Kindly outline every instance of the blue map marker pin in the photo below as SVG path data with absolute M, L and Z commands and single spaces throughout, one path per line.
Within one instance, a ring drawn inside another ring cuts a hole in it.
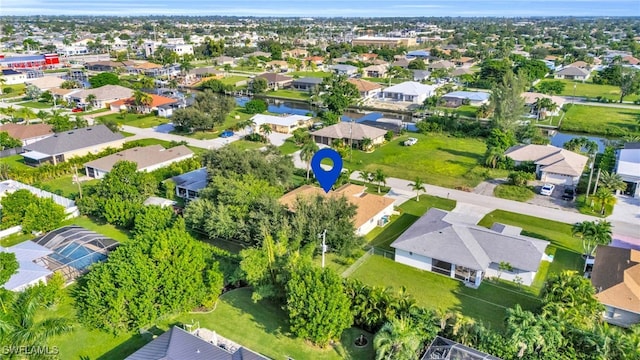
M 328 193 L 339 177 L 343 166 L 343 161 L 338 152 L 330 148 L 323 148 L 315 153 L 311 160 L 311 167 L 316 178 L 326 193 Z M 331 170 L 324 170 L 321 165 L 322 160 L 327 158 L 333 161 L 333 166 Z

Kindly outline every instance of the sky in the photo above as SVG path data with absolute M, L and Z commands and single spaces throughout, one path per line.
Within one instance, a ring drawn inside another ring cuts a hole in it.
M 634 0 L 398 0 L 232 0 L 83 0 L 0 0 L 0 15 L 101 15 L 124 16 L 147 15 L 210 15 L 233 16 L 274 16 L 327 17 L 381 17 L 448 16 L 463 17 L 486 16 L 512 17 L 521 16 L 640 16 L 640 0 Z

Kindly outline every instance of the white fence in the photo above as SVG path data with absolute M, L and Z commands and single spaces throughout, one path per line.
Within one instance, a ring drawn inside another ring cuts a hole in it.
M 45 191 L 41 189 L 12 180 L 8 180 L 0 182 L 0 196 L 7 192 L 13 192 L 20 189 L 25 189 L 29 191 L 38 197 L 43 198 L 50 198 L 57 204 L 62 206 L 66 209 L 72 208 L 76 206 L 74 201 L 70 199 Z

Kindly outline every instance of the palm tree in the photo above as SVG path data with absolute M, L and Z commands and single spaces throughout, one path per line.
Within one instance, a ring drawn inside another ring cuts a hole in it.
M 420 192 L 426 192 L 426 190 L 424 182 L 419 177 L 415 179 L 414 183 L 409 183 L 409 186 L 413 189 L 411 190 L 416 191 L 416 201 L 419 202 L 420 196 Z
M 70 321 L 65 318 L 48 318 L 44 320 L 36 321 L 36 312 L 42 305 L 42 291 L 27 290 L 16 294 L 10 294 L 7 302 L 3 301 L 3 305 L 0 309 L 0 336 L 5 340 L 5 344 L 13 346 L 42 347 L 46 346 L 50 338 L 62 334 L 69 333 L 72 329 Z
M 306 163 L 306 168 L 307 174 L 306 179 L 309 180 L 310 172 L 310 166 L 311 160 L 314 155 L 319 149 L 318 145 L 312 140 L 307 140 L 303 145 L 300 151 L 300 159 Z
M 604 188 L 599 188 L 594 196 L 595 199 L 600 202 L 601 206 L 600 212 L 603 216 L 605 213 L 605 207 L 608 205 L 613 206 L 617 202 L 617 198 L 613 195 L 610 189 L 603 187 Z
M 374 179 L 378 184 L 378 193 L 380 193 L 382 184 L 385 184 L 386 186 L 386 175 L 383 171 L 382 169 L 376 169 L 376 170 L 373 177 Z
M 155 80 L 152 78 L 147 76 L 143 76 L 139 78 L 138 82 L 143 89 L 153 89 L 155 86 Z
M 575 237 L 576 235 L 582 239 L 584 253 L 589 256 L 593 256 L 598 245 L 608 245 L 611 241 L 611 223 L 607 221 L 582 221 L 584 222 L 575 223 L 572 228 L 572 232 Z
M 365 185 L 371 181 L 373 176 L 373 174 L 369 172 L 365 171 L 360 171 L 359 173 L 359 177 L 362 179 L 365 184 Z
M 376 350 L 376 360 L 391 359 L 407 360 L 417 358 L 417 352 L 420 345 L 421 341 L 416 332 L 408 321 L 403 318 L 391 320 L 384 325 L 376 335 L 374 339 L 374 347 Z
M 613 173 L 603 170 L 600 175 L 599 182 L 600 186 L 608 189 L 611 191 L 622 191 L 626 189 L 627 185 L 619 174 Z
M 35 112 L 30 108 L 26 107 L 23 107 L 16 112 L 16 113 L 18 117 L 22 117 L 27 122 L 25 123 L 30 124 L 30 120 L 37 118 L 37 116 Z
M 7 78 L 1 77 L 0 78 L 0 95 L 1 95 L 5 94 L 3 92 L 3 88 L 7 80 L 5 79 Z
M 272 131 L 271 126 L 265 123 L 260 125 L 259 130 L 264 135 L 266 143 L 270 141 L 268 136 L 272 133 Z
M 361 147 L 363 151 L 368 151 L 371 147 L 373 143 L 373 141 L 371 138 L 365 137 L 360 142 Z
M 5 115 L 9 116 L 11 119 L 13 121 L 15 117 L 16 110 L 12 105 L 5 108 L 0 108 L 0 111 Z
M 138 109 L 138 112 L 142 112 L 140 108 L 147 106 L 147 107 L 151 105 L 153 101 L 153 97 L 149 94 L 138 90 L 134 92 L 134 103 Z
M 494 169 L 495 169 L 497 165 L 504 157 L 504 152 L 500 149 L 496 147 L 490 147 L 487 151 L 485 155 L 485 165 L 489 166 Z
M 50 113 L 46 111 L 42 110 L 41 110 L 36 114 L 37 118 L 38 118 L 44 121 L 45 121 L 50 117 Z
M 89 94 L 85 99 L 86 102 L 89 107 L 93 107 L 96 100 L 96 96 L 93 94 Z

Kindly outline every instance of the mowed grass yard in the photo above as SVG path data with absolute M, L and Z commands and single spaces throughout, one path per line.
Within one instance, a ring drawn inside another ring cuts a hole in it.
M 406 287 L 408 292 L 415 298 L 418 305 L 438 311 L 457 311 L 465 315 L 490 324 L 492 328 L 502 328 L 507 308 L 520 304 L 525 310 L 536 310 L 540 304 L 538 299 L 524 291 L 519 291 L 514 287 L 509 287 L 505 284 L 496 285 L 487 281 L 483 282 L 478 289 L 467 288 L 462 282 L 437 274 L 417 269 L 403 264 L 397 263 L 392 259 L 376 255 L 371 255 L 348 277 L 357 279 L 369 285 L 386 287 L 390 286 L 397 290 L 402 286 Z
M 619 101 L 620 95 L 620 88 L 617 86 L 595 84 L 589 81 L 585 82 L 577 82 L 570 80 L 545 79 L 541 82 L 547 82 L 560 81 L 566 85 L 560 95 L 582 97 L 595 98 L 599 96 L 609 99 Z M 632 101 L 636 100 L 640 97 L 635 94 L 625 96 L 624 101 Z M 575 86 L 575 93 L 574 90 L 574 84 Z
M 291 90 L 277 90 L 275 91 L 269 91 L 264 94 L 264 95 L 268 96 L 285 98 L 299 100 L 305 100 L 305 101 L 309 99 L 309 93 L 305 91 Z
M 640 109 L 628 109 L 600 106 L 571 105 L 563 118 L 560 129 L 564 131 L 582 132 L 587 133 L 605 135 L 609 135 L 640 134 Z
M 111 114 L 98 117 L 97 119 L 111 120 L 124 125 L 132 126 L 142 128 L 151 128 L 160 125 L 164 124 L 169 123 L 169 119 L 151 115 L 153 114 L 136 114 L 128 113 L 124 115 L 124 117 L 120 114 Z
M 332 76 L 330 72 L 316 71 L 295 71 L 287 74 L 289 76 L 298 76 L 299 78 L 310 77 L 323 78 Z
M 343 167 L 352 170 L 361 170 L 373 172 L 381 168 L 387 176 L 410 180 L 420 177 L 425 183 L 452 188 L 461 186 L 468 187 L 474 187 L 484 179 L 474 175 L 472 170 L 480 164 L 486 149 L 485 143 L 481 139 L 451 137 L 446 135 L 439 135 L 411 133 L 394 139 L 390 142 L 379 147 L 370 153 L 354 150 L 352 162 L 346 157 Z M 418 138 L 417 144 L 409 147 L 403 146 L 403 142 L 410 137 Z

